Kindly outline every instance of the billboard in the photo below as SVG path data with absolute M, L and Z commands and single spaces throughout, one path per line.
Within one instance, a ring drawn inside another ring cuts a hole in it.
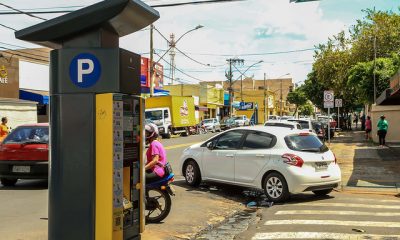
M 150 87 L 150 76 L 149 78 L 150 72 L 150 59 L 145 57 L 141 57 L 141 78 L 140 76 L 141 82 L 141 86 L 144 87 Z M 160 63 L 156 63 L 154 67 L 154 80 L 155 88 L 158 89 L 162 89 L 163 87 L 163 67 Z

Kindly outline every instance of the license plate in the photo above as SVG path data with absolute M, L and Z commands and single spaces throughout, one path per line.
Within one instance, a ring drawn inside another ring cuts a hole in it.
M 13 166 L 12 171 L 12 172 L 25 173 L 29 173 L 30 171 L 30 166 Z
M 315 167 L 317 171 L 324 170 L 328 168 L 328 164 L 325 162 L 316 162 L 315 165 Z

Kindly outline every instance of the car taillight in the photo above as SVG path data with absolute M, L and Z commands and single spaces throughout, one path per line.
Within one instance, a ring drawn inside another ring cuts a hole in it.
M 298 134 L 300 135 L 298 136 L 307 136 L 310 134 L 307 132 L 303 132 Z M 310 131 L 312 131 L 311 129 Z
M 299 167 L 303 167 L 302 166 L 304 162 L 302 158 L 296 155 L 287 153 L 288 154 L 284 154 L 281 156 L 284 160 L 282 161 L 287 164 Z

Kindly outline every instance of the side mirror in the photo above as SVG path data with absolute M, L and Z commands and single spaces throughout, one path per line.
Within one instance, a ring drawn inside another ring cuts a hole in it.
M 207 143 L 206 146 L 209 150 L 212 150 L 213 149 L 212 142 L 211 141 Z

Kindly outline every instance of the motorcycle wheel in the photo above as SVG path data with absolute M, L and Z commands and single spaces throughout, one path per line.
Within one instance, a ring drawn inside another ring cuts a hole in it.
M 158 223 L 165 219 L 168 216 L 171 209 L 171 198 L 169 194 L 165 191 L 158 189 L 151 189 L 146 191 L 146 209 L 145 213 L 146 217 L 146 222 L 149 223 Z

